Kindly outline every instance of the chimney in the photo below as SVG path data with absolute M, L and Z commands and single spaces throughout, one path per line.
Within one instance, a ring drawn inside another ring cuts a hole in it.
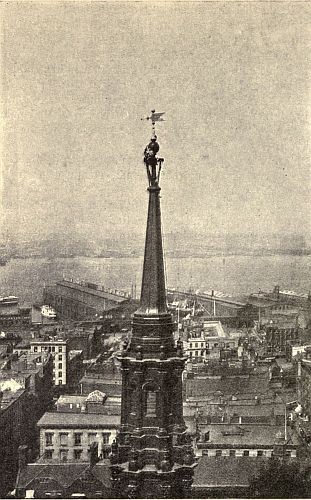
M 27 464 L 28 460 L 27 461 L 28 447 L 27 445 L 22 445 L 18 447 L 18 460 L 19 470 L 21 470 L 25 468 Z
M 93 442 L 90 447 L 90 466 L 93 467 L 95 466 L 98 461 L 98 444 L 97 442 Z

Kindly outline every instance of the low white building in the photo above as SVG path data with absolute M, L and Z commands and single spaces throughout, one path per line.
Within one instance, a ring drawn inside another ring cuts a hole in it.
M 184 341 L 184 351 L 190 361 L 191 360 L 197 362 L 203 362 L 208 359 L 220 357 L 220 351 L 223 349 L 236 349 L 238 344 L 238 339 L 232 338 L 225 333 L 220 321 L 205 321 L 202 329 L 200 333 L 196 332 L 190 332 L 187 341 Z
M 68 461 L 89 461 L 90 446 L 95 442 L 98 444 L 98 456 L 107 457 L 112 443 L 115 438 L 120 425 L 121 402 L 120 398 L 110 398 L 100 391 L 95 390 L 86 397 L 78 395 L 65 395 L 60 397 L 57 403 L 57 412 L 46 412 L 37 424 L 40 430 L 40 456 L 44 456 L 46 460 Z

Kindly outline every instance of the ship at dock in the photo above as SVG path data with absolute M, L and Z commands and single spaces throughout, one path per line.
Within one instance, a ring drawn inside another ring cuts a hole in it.
M 42 305 L 41 308 L 41 315 L 44 317 L 52 319 L 55 319 L 57 315 L 56 311 L 51 306 L 47 305 Z

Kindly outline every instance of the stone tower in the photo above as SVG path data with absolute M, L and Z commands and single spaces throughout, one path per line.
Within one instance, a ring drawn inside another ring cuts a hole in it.
M 125 345 L 121 356 L 122 380 L 121 428 L 116 443 L 112 445 L 111 464 L 113 495 L 118 498 L 181 498 L 190 496 L 193 472 L 195 461 L 191 440 L 187 433 L 183 417 L 182 386 L 182 373 L 185 361 L 181 342 L 174 343 L 172 317 L 167 308 L 161 229 L 160 190 L 159 182 L 161 169 L 164 159 L 157 156 L 159 148 L 154 130 L 155 115 L 152 111 L 153 135 L 144 153 L 144 161 L 147 172 L 148 182 L 149 202 L 140 306 L 133 318 L 131 338 Z

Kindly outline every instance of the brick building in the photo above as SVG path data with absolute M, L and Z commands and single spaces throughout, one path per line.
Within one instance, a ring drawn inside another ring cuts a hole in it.
M 0 497 L 4 497 L 13 486 L 17 471 L 17 465 L 18 447 L 22 444 L 28 445 L 32 454 L 36 454 L 38 450 L 36 423 L 44 411 L 46 411 L 51 403 L 52 397 L 52 359 L 50 355 L 41 353 L 36 355 L 22 355 L 18 359 L 16 355 L 9 359 L 0 372 L 0 488 Z

